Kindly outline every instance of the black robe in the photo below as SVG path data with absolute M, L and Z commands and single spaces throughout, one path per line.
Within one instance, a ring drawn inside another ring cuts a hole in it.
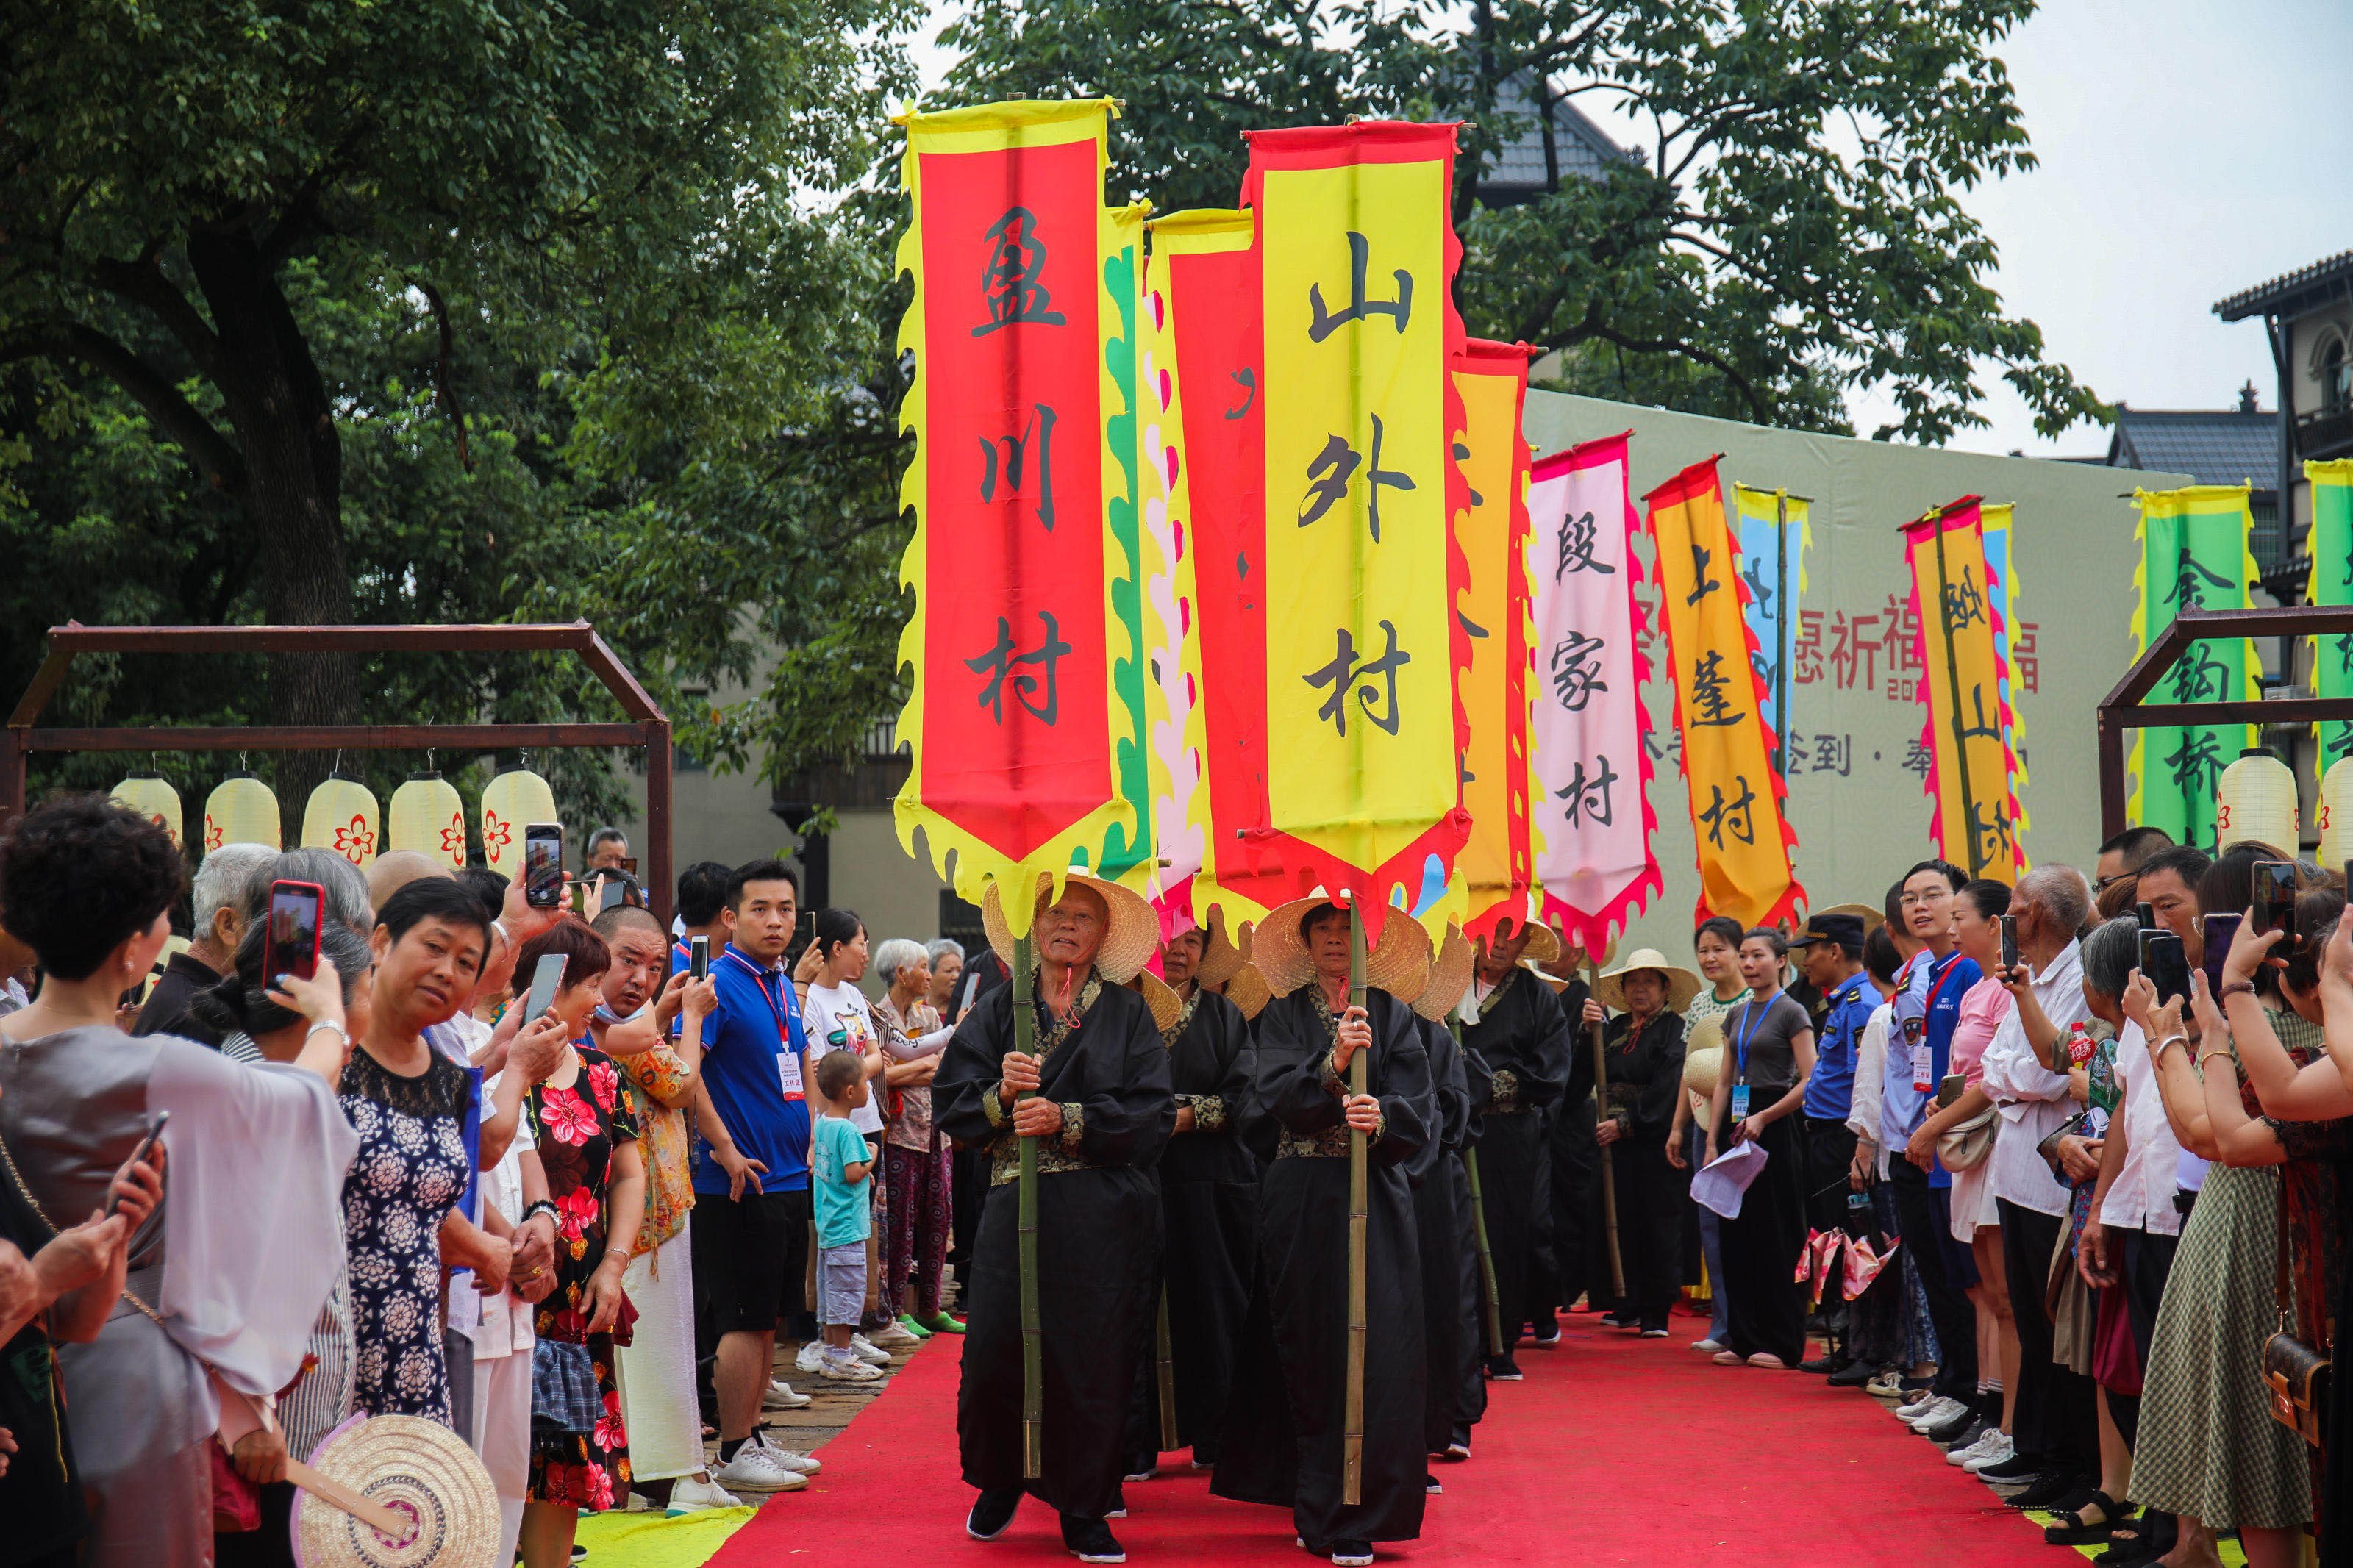
M 1448 1026 L 1423 1019 L 1419 1024 L 1435 1097 L 1437 1137 L 1409 1164 L 1420 1254 L 1426 1365 L 1424 1437 L 1429 1453 L 1444 1453 L 1457 1422 L 1458 1385 L 1461 1376 L 1463 1310 L 1460 1211 L 1467 1202 L 1467 1192 L 1457 1194 L 1461 1179 L 1459 1160 L 1469 1117 L 1467 1083 L 1460 1047 Z
M 1615 1302 L 1619 1311 L 1641 1318 L 1644 1328 L 1663 1327 L 1679 1291 L 1683 1210 L 1688 1205 L 1688 1184 L 1667 1158 L 1665 1146 L 1681 1086 L 1684 1051 L 1683 1018 L 1662 1010 L 1630 1042 L 1630 1016 L 1613 1016 L 1605 1029 L 1609 1116 L 1624 1123 L 1625 1132 L 1610 1148 L 1625 1295 Z
M 1546 1137 L 1546 1113 L 1559 1102 L 1570 1075 L 1569 1026 L 1557 999 L 1542 979 L 1515 965 L 1483 1006 L 1479 1023 L 1465 1027 L 1463 1043 L 1478 1050 L 1493 1072 L 1493 1095 L 1483 1118 L 1480 1159 L 1482 1194 L 1504 1344 L 1508 1352 L 1553 1292 L 1547 1275 L 1552 1259 L 1550 1160 Z
M 1169 1316 L 1172 1370 L 1178 1439 L 1191 1446 L 1196 1465 L 1211 1464 L 1248 1310 L 1257 1240 L 1258 1162 L 1240 1134 L 1256 1059 L 1249 1022 L 1238 1008 L 1220 995 L 1200 991 L 1168 1050 L 1176 1102 L 1194 1108 L 1194 1131 L 1172 1135 L 1158 1166 L 1165 1226 L 1163 1279 Z M 1137 1459 L 1156 1453 L 1160 1438 L 1156 1362 L 1149 1341 L 1127 1447 Z
M 1372 1040 L 1366 1079 L 1385 1119 L 1370 1147 L 1366 1235 L 1366 1331 L 1360 1504 L 1341 1503 L 1349 1282 L 1347 1265 L 1350 1163 L 1338 1086 L 1330 1070 L 1335 1036 L 1313 984 L 1271 1003 L 1259 1017 L 1251 1138 L 1270 1157 L 1261 1177 L 1260 1269 L 1210 1490 L 1225 1498 L 1292 1508 L 1295 1531 L 1311 1544 L 1417 1538 L 1425 1503 L 1423 1313 L 1419 1252 L 1407 1170 L 1430 1142 L 1436 1106 L 1418 1016 L 1383 992 L 1367 994 Z
M 1458 1046 L 1458 1058 L 1465 1089 L 1465 1123 L 1461 1134 L 1461 1149 L 1452 1158 L 1456 1182 L 1455 1205 L 1461 1306 L 1457 1334 L 1457 1379 L 1454 1436 L 1467 1439 L 1469 1427 L 1482 1419 L 1489 1401 L 1484 1365 L 1488 1346 L 1486 1325 L 1487 1290 L 1478 1247 L 1479 1215 L 1471 1196 L 1468 1164 L 1475 1155 L 1492 1091 L 1492 1072 L 1481 1056 L 1466 1044 Z
M 973 1244 L 957 1417 L 964 1478 L 982 1489 L 1022 1488 L 1070 1516 L 1098 1519 L 1117 1507 L 1132 1376 L 1154 1323 L 1163 1224 L 1155 1166 L 1175 1121 L 1168 1058 L 1145 998 L 1124 986 L 1101 984 L 1068 1037 L 1052 1044 L 1052 1018 L 1040 1006 L 1036 1044 L 1044 1054 L 1039 1094 L 1064 1105 L 1064 1132 L 1039 1140 L 1038 1267 L 1043 1371 L 1042 1478 L 1022 1480 L 1022 1356 L 1018 1249 L 1018 1185 L 1010 1180 L 989 1187 Z M 933 1087 L 934 1122 L 961 1144 L 988 1144 L 1000 1168 L 1009 1163 L 1019 1145 L 997 1094 L 1004 1054 L 1014 1048 L 1012 987 L 1000 986 L 983 996 L 947 1047 Z
M 1594 1077 L 1589 1028 L 1581 1019 L 1588 991 L 1582 980 L 1571 982 L 1557 997 L 1571 1023 L 1570 1068 L 1567 1090 L 1550 1118 L 1554 1209 L 1553 1232 L 1557 1266 L 1556 1301 L 1565 1310 L 1585 1294 L 1597 1308 L 1611 1299 L 1605 1232 L 1600 1222 L 1600 1189 Z

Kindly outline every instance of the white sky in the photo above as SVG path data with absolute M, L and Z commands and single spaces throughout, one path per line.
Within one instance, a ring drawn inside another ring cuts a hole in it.
M 2210 310 L 2215 300 L 2353 245 L 2353 4 L 2334 0 L 2048 0 L 2042 10 L 2000 45 L 2041 167 L 1964 195 L 2000 248 L 1999 289 L 2008 310 L 2041 326 L 2047 353 L 2105 398 L 2147 408 L 2225 408 L 2252 377 L 2265 408 L 2275 407 L 2276 378 L 2259 322 L 2221 323 Z M 2052 441 L 2036 437 L 2025 405 L 1991 375 L 1982 376 L 1990 428 L 1963 433 L 1953 444 L 1963 450 L 2052 456 L 2103 452 L 2106 430 L 2083 425 Z M 914 51 L 926 88 L 935 87 L 949 63 L 929 41 L 950 5 L 935 0 L 934 21 Z M 1887 416 L 1887 405 L 1865 395 L 1852 405 L 1857 432 L 1866 434 Z

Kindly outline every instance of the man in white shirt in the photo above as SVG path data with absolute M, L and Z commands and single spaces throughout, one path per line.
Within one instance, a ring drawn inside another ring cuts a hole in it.
M 1988 1171 L 2000 1217 L 2005 1269 L 2021 1357 L 2012 1435 L 2015 1455 L 1998 1469 L 2005 1478 L 2059 1477 L 2091 1487 L 2099 1476 L 2096 1388 L 2091 1380 L 2054 1363 L 2052 1324 L 2044 1306 L 2050 1262 L 2064 1226 L 2072 1193 L 2042 1158 L 2038 1146 L 2077 1110 L 2066 1046 L 2071 1026 L 2090 1017 L 2076 933 L 2091 911 L 2090 888 L 2078 871 L 2055 863 L 2037 868 L 2019 880 L 2009 911 L 2014 921 L 2021 967 L 2000 974 L 2018 1002 L 1999 1023 L 1983 1058 L 1983 1087 L 2002 1118 Z

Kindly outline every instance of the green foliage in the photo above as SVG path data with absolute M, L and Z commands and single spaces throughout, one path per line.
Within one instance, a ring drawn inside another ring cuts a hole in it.
M 944 40 L 965 55 L 948 84 L 953 100 L 1088 93 L 1122 99 L 1113 181 L 1167 207 L 1234 205 L 1248 156 L 1240 132 L 1260 126 L 1335 122 L 1350 115 L 1467 120 L 1455 205 L 1466 254 L 1458 299 L 1472 333 L 1562 350 L 1562 388 L 1802 429 L 1845 430 L 1844 395 L 1874 388 L 1892 397 L 1900 417 L 1873 435 L 1936 444 L 1983 423 L 1981 370 L 1991 366 L 2025 398 L 2046 434 L 2104 411 L 2064 369 L 2044 363 L 2039 330 L 2006 315 L 1990 286 L 1994 249 L 1959 199 L 1976 183 L 2033 164 L 2004 67 L 1989 50 L 2032 9 L 2032 0 L 1948 0 L 1927 6 L 1839 0 L 1544 0 L 1459 7 L 1273 0 L 976 0 Z M 1568 178 L 1535 200 L 1490 205 L 1474 194 L 1500 146 L 1538 134 L 1546 103 L 1619 108 L 1649 129 L 1649 145 L 1603 179 Z

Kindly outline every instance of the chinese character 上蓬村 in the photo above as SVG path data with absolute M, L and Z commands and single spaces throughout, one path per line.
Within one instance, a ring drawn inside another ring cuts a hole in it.
M 1322 342 L 1342 325 L 1375 315 L 1388 315 L 1398 333 L 1404 333 L 1409 321 L 1413 294 L 1413 279 L 1409 271 L 1400 268 L 1392 273 L 1398 286 L 1395 300 L 1388 301 L 1368 300 L 1366 294 L 1370 244 L 1363 234 L 1349 230 L 1345 236 L 1350 257 L 1350 303 L 1336 313 L 1326 310 L 1319 284 L 1311 284 L 1308 296 L 1313 318 L 1308 331 L 1311 342 Z
M 1589 778 L 1585 762 L 1577 762 L 1567 784 L 1555 794 L 1566 803 L 1565 818 L 1569 826 L 1580 826 L 1580 817 L 1597 826 L 1611 826 L 1614 811 L 1610 790 L 1619 778 L 1606 755 L 1597 755 L 1595 770 Z
M 1552 652 L 1549 659 L 1553 687 L 1562 708 L 1568 711 L 1582 711 L 1593 692 L 1609 689 L 1603 679 L 1602 638 L 1588 637 L 1572 628 Z
M 970 331 L 976 338 L 1016 324 L 1066 325 L 1064 314 L 1051 308 L 1050 295 L 1040 280 L 1047 257 L 1045 245 L 1036 237 L 1037 218 L 1027 208 L 1017 205 L 1007 210 L 985 234 L 994 245 L 983 274 L 982 291 L 988 320 Z
M 1334 434 L 1309 466 L 1307 489 L 1297 512 L 1297 526 L 1306 527 L 1320 520 L 1332 507 L 1345 497 L 1351 479 L 1366 459 L 1355 451 L 1342 436 Z M 1386 470 L 1379 466 L 1384 426 L 1379 415 L 1370 416 L 1372 433 L 1368 478 L 1367 520 L 1372 542 L 1380 542 L 1379 492 L 1384 486 L 1410 491 L 1418 488 L 1415 481 L 1402 471 Z
M 1317 717 L 1334 723 L 1339 735 L 1345 736 L 1345 698 L 1353 689 L 1362 710 L 1374 724 L 1394 737 L 1398 732 L 1399 721 L 1397 689 L 1397 668 L 1410 661 L 1411 655 L 1398 648 L 1394 623 L 1385 620 L 1380 623 L 1388 645 L 1380 658 L 1358 664 L 1350 630 L 1343 626 L 1337 632 L 1335 659 L 1302 679 L 1313 688 L 1329 687 L 1331 690 L 1319 708 Z M 1385 679 L 1385 706 L 1377 708 L 1369 683 L 1375 677 Z
M 1693 561 L 1694 588 L 1686 596 L 1686 606 L 1695 605 L 1709 594 L 1719 590 L 1724 585 L 1709 574 L 1713 552 L 1694 542 L 1690 545 Z
M 1700 727 L 1729 726 L 1746 718 L 1745 710 L 1728 703 L 1729 678 L 1721 670 L 1721 650 L 1710 649 L 1701 657 L 1694 669 L 1691 724 Z
M 1712 799 L 1710 805 L 1700 816 L 1711 843 L 1719 849 L 1724 847 L 1724 834 L 1728 828 L 1745 844 L 1755 844 L 1753 817 L 1754 790 L 1744 774 L 1736 778 L 1739 794 L 1728 802 L 1721 784 L 1711 784 Z
M 980 441 L 985 458 L 980 497 L 984 504 L 994 502 L 1001 477 L 1008 497 L 1020 496 L 1024 490 L 1025 470 L 1035 472 L 1036 485 L 1035 514 L 1047 531 L 1052 531 L 1055 519 L 1051 458 L 1052 437 L 1057 416 L 1050 405 L 1034 404 L 1032 414 L 1018 434 Z M 1034 447 L 1035 459 L 1034 468 L 1029 461 Z
M 1054 616 L 1040 610 L 1038 616 L 1044 624 L 1044 635 L 1038 647 L 1028 653 L 1017 653 L 1007 617 L 997 617 L 997 640 L 987 652 L 965 661 L 975 673 L 989 677 L 977 700 L 980 706 L 990 708 L 994 720 L 1003 724 L 1003 690 L 1008 675 L 1018 702 L 1048 726 L 1055 725 L 1059 715 L 1056 668 L 1060 658 L 1073 651 L 1071 645 L 1060 637 Z M 1043 673 L 1043 694 L 1039 701 L 1040 685 L 1038 676 L 1013 672 L 1013 666 L 1040 666 Z

